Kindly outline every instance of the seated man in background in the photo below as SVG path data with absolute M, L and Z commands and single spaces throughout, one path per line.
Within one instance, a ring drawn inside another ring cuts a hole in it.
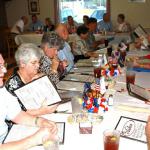
M 98 31 L 102 32 L 103 31 L 111 32 L 113 30 L 112 27 L 112 23 L 110 19 L 110 15 L 108 13 L 104 13 L 103 16 L 103 21 L 102 19 L 99 23 L 98 21 L 97 29 L 98 27 Z
M 64 70 L 65 72 L 66 66 L 67 66 L 66 61 L 60 61 L 58 58 L 58 50 L 63 49 L 64 45 L 64 40 L 58 36 L 59 35 L 54 32 L 45 33 L 44 34 L 42 38 L 41 44 L 41 48 L 43 49 L 45 55 L 43 56 L 42 57 L 40 61 L 40 66 L 39 71 L 46 74 L 53 83 L 57 84 L 59 82 L 59 78 L 61 78 L 64 74 Z
M 88 39 L 87 37 L 86 42 L 88 49 L 95 51 L 93 50 L 97 50 L 99 45 L 104 43 L 104 40 L 103 39 L 99 41 L 96 41 L 95 39 L 94 32 L 96 31 L 97 27 L 97 19 L 95 18 L 91 18 L 93 17 L 89 18 L 87 27 L 88 27 L 89 30 L 88 35 Z
M 71 34 L 76 33 L 76 30 L 78 26 L 78 24 L 74 21 L 72 16 L 68 16 L 67 18 L 67 22 L 66 23 L 67 29 L 70 35 Z
M 30 23 L 29 28 L 30 31 L 35 32 L 33 31 L 43 30 L 44 26 L 44 24 L 39 20 L 38 19 L 36 15 L 34 15 L 36 14 L 32 15 L 32 23 Z
M 117 29 L 116 31 L 119 32 L 130 32 L 131 30 L 130 24 L 125 21 L 125 15 L 123 14 L 118 14 L 117 21 L 118 22 Z
M 98 57 L 98 54 L 95 53 L 89 49 L 88 49 L 87 45 L 85 41 L 88 37 L 88 28 L 83 25 L 82 25 L 78 27 L 77 30 L 77 36 L 76 34 L 75 39 L 73 43 L 73 53 L 75 57 L 75 61 L 78 61 L 76 60 L 92 57 Z
M 18 20 L 13 26 L 11 30 L 11 33 L 14 34 L 20 34 L 24 32 L 24 27 L 28 22 L 28 18 L 26 16 L 22 16 L 21 19 Z
M 26 43 L 19 46 L 15 54 L 15 57 L 18 68 L 15 68 L 14 72 L 11 76 L 6 82 L 5 86 L 8 91 L 13 95 L 16 96 L 14 92 L 17 89 L 32 81 L 32 80 L 40 77 L 42 75 L 38 73 L 39 67 L 39 63 L 40 59 L 43 55 L 43 51 L 35 45 L 30 43 Z M 37 116 L 51 113 L 55 111 L 58 105 L 48 106 L 43 106 L 38 109 L 26 110 L 22 104 L 21 105 L 22 109 L 26 111 L 30 114 L 33 115 Z
M 1 119 L 0 126 L 0 149 L 5 150 L 17 150 L 28 149 L 37 145 L 42 144 L 42 140 L 46 137 L 52 140 L 54 140 L 55 136 L 57 132 L 57 128 L 55 123 L 46 119 L 40 117 L 36 117 L 29 114 L 23 111 L 21 111 L 21 109 L 17 100 L 17 99 L 8 92 L 3 85 L 3 80 L 4 74 L 6 71 L 6 69 L 4 65 L 4 61 L 2 55 L 0 55 L 0 108 L 1 106 L 0 113 L 0 121 Z M 7 133 L 8 128 L 6 122 L 5 124 L 5 119 L 11 120 L 16 123 L 19 124 L 33 126 L 40 127 L 40 129 L 35 133 L 23 139 L 16 141 L 3 144 L 2 143 Z
M 73 69 L 74 63 L 74 57 L 71 51 L 71 48 L 67 41 L 69 35 L 67 29 L 66 25 L 64 24 L 59 24 L 56 29 L 56 31 L 61 38 L 65 41 L 64 46 L 64 48 L 59 51 L 58 52 L 58 58 L 62 61 L 67 61 L 68 67 L 67 65 L 66 69 L 68 73 L 72 67 Z

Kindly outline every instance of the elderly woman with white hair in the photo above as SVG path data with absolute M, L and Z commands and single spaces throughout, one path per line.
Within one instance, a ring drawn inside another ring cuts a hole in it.
M 35 79 L 41 76 L 41 75 L 42 74 L 38 73 L 39 67 L 39 63 L 40 59 L 43 55 L 43 51 L 35 45 L 30 43 L 28 43 L 20 45 L 15 54 L 15 58 L 18 66 L 18 68 L 15 68 L 14 72 L 11 76 L 7 81 L 5 85 L 6 89 L 12 94 L 15 96 L 16 96 L 14 92 L 17 88 L 21 87 Z M 41 115 L 50 113 L 54 112 L 58 105 L 54 105 L 52 106 L 45 106 L 38 109 L 27 110 L 27 112 L 31 114 L 32 115 Z M 26 111 L 26 109 L 21 105 L 24 110 Z

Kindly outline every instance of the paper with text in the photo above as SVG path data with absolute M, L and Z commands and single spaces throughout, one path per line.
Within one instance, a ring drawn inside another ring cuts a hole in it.
M 43 76 L 45 77 L 42 77 L 29 83 L 22 87 L 16 90 L 15 93 L 20 100 L 22 102 L 26 109 L 36 109 L 44 106 L 51 105 L 53 104 L 61 101 L 61 99 L 59 95 L 54 87 L 50 81 L 47 76 Z

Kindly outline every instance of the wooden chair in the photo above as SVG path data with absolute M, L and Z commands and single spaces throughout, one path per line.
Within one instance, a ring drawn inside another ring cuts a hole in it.
M 11 56 L 11 54 L 14 54 L 16 49 L 17 49 L 17 46 L 15 42 L 14 37 L 10 32 L 10 28 L 6 28 L 4 32 L 5 44 L 6 42 L 7 50 L 7 54 L 8 60 Z

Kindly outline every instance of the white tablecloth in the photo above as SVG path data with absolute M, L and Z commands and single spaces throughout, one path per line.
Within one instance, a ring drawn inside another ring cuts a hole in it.
M 68 114 L 56 114 L 44 116 L 48 119 L 50 119 L 56 121 L 61 121 L 66 122 L 65 134 L 65 138 L 64 145 L 60 145 L 60 150 L 78 150 L 82 149 L 91 150 L 91 149 L 96 150 L 103 150 L 103 134 L 104 130 L 109 129 L 114 129 L 120 117 L 121 116 L 132 117 L 134 118 L 146 120 L 147 119 L 147 115 L 145 114 L 136 113 L 132 113 L 121 111 L 115 110 L 112 108 L 110 108 L 108 112 L 104 114 L 104 120 L 99 124 L 94 124 L 93 127 L 92 134 L 80 134 L 79 131 L 79 124 L 71 124 L 67 123 L 67 120 Z M 137 150 L 145 150 L 147 149 L 147 145 L 141 142 L 139 142 L 127 139 L 121 137 L 120 142 L 119 150 L 126 150 L 127 148 L 127 143 L 128 145 L 128 150 L 132 150 L 133 148 Z M 20 126 L 14 125 L 11 130 L 9 136 L 8 135 L 7 141 L 12 141 L 13 139 L 16 140 L 17 138 L 14 137 L 18 136 L 18 140 L 19 138 L 24 136 L 28 130 L 28 128 L 24 129 L 26 128 L 24 126 Z M 39 146 L 32 148 L 32 150 L 43 150 L 43 148 L 42 146 Z
M 33 43 L 37 45 L 38 46 L 42 45 L 41 44 L 41 41 L 43 34 L 39 34 L 34 33 L 30 34 L 24 34 L 18 35 L 15 37 L 15 41 L 17 45 L 19 45 L 23 43 Z
M 110 106 L 108 112 L 104 113 L 100 112 L 101 115 L 103 115 L 104 119 L 101 123 L 93 124 L 93 130 L 92 134 L 80 134 L 79 131 L 79 124 L 77 123 L 71 124 L 67 122 L 67 117 L 72 114 L 53 114 L 45 115 L 44 117 L 51 120 L 55 121 L 64 122 L 66 123 L 65 134 L 65 138 L 64 145 L 60 145 L 60 150 L 78 150 L 82 149 L 89 150 L 103 150 L 103 134 L 104 130 L 109 129 L 114 129 L 117 124 L 119 120 L 120 116 L 124 116 L 132 118 L 139 119 L 146 121 L 150 112 L 150 110 L 145 112 L 145 108 L 149 110 L 150 107 L 150 106 L 145 104 L 144 102 L 134 98 L 128 95 L 126 91 L 121 93 L 115 94 L 117 97 L 114 101 L 115 106 Z M 130 150 L 134 149 L 139 150 L 147 150 L 147 146 L 145 143 L 139 142 L 121 137 L 120 139 L 120 143 L 119 150 Z M 11 130 L 6 140 L 6 142 L 19 139 L 25 136 L 28 129 L 28 127 L 26 130 L 24 126 L 20 126 L 14 125 Z M 123 104 L 125 101 L 127 106 L 131 103 L 130 107 L 134 106 L 134 104 L 141 104 L 137 106 L 143 106 L 140 110 L 140 112 L 138 111 L 134 111 L 134 109 L 130 109 L 130 111 L 128 111 L 119 107 L 118 106 Z M 125 73 L 123 73 L 120 77 L 116 78 L 116 79 L 117 84 L 119 89 L 122 84 L 125 88 L 126 87 L 125 82 Z M 69 102 L 64 104 L 63 104 L 58 107 L 58 110 L 71 110 L 71 103 Z M 38 146 L 33 148 L 31 149 L 33 150 L 43 150 L 43 146 Z M 140 79 L 136 79 L 137 84 L 139 80 Z M 121 98 L 125 96 L 125 99 Z
M 110 45 L 112 42 L 112 44 L 115 43 L 120 43 L 122 41 L 130 43 L 132 41 L 131 38 L 130 33 L 121 33 L 109 34 L 109 33 L 105 35 L 99 34 L 95 34 L 95 38 L 97 41 L 101 39 L 111 39 Z
M 113 41 L 109 42 L 113 44 L 114 43 L 121 43 L 119 42 L 124 41 L 130 43 L 131 42 L 131 38 L 130 33 L 112 33 L 114 34 L 109 33 L 106 35 L 98 34 L 94 34 L 96 42 L 97 41 L 98 41 L 102 39 L 110 39 Z M 70 34 L 69 37 L 69 41 L 72 42 L 74 41 L 75 35 L 76 34 Z
M 33 43 L 37 45 L 38 46 L 40 46 L 41 42 L 41 41 L 43 34 L 29 33 L 28 34 L 24 34 L 18 35 L 15 37 L 15 41 L 17 45 L 19 45 L 23 43 Z M 131 38 L 129 33 L 117 33 L 115 34 L 106 34 L 108 35 L 96 34 L 94 35 L 96 40 L 97 41 L 101 39 L 105 39 L 112 38 L 114 39 L 109 43 L 120 43 L 122 41 L 131 42 Z M 69 37 L 69 42 L 73 42 L 75 37 L 75 34 L 70 34 Z

